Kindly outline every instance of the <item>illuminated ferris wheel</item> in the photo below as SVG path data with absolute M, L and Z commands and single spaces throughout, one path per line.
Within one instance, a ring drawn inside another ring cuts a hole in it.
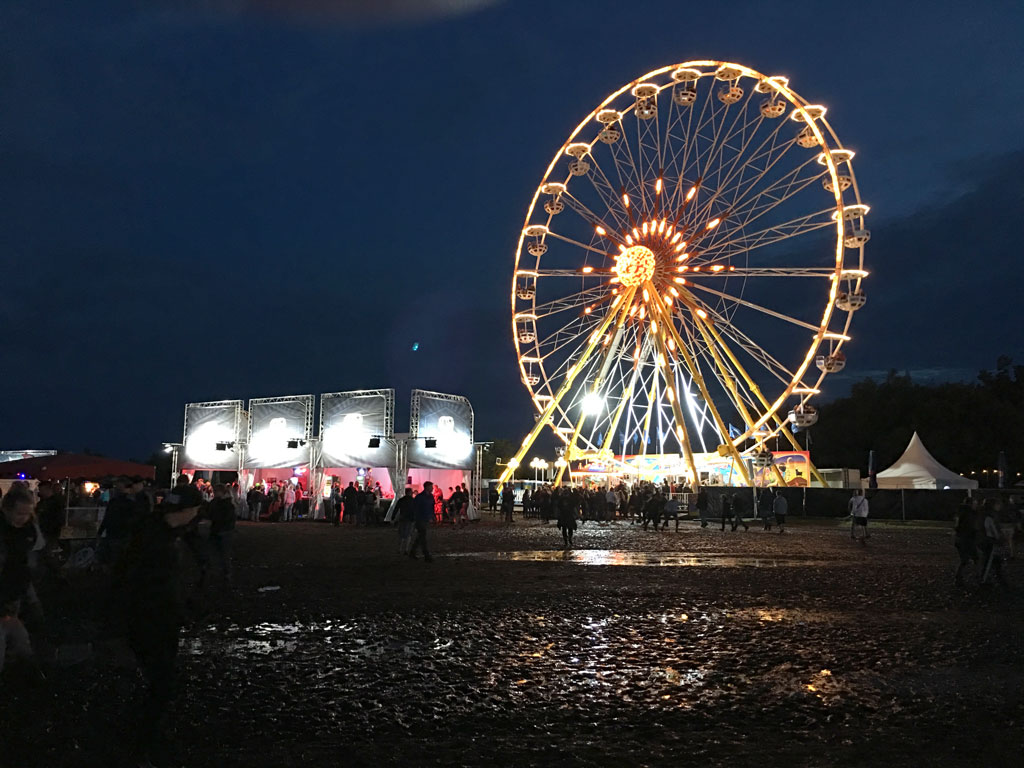
M 621 462 L 624 455 L 678 453 L 690 479 L 699 478 L 695 453 L 733 457 L 741 481 L 752 482 L 741 453 L 764 454 L 767 439 L 777 436 L 800 448 L 788 426 L 807 427 L 818 418 L 811 401 L 826 375 L 843 370 L 852 314 L 865 304 L 863 249 L 870 236 L 852 165 L 854 153 L 845 149 L 825 118 L 826 108 L 798 97 L 783 76 L 768 77 L 742 65 L 715 61 L 693 61 L 654 70 L 612 93 L 578 125 L 553 158 L 530 203 L 517 250 L 512 288 L 513 335 L 522 379 L 534 403 L 538 421 L 502 478 L 504 482 L 543 429 L 550 427 L 566 445 L 566 458 Z

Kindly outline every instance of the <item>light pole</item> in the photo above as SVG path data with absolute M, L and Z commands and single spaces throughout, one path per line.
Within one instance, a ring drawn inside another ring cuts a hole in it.
M 555 466 L 558 470 L 558 476 L 560 479 L 565 469 L 568 465 L 568 463 L 564 456 L 559 456 L 555 462 Z

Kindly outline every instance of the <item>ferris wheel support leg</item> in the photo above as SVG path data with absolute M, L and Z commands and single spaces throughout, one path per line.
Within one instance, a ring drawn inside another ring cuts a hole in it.
M 728 452 L 733 456 L 734 461 L 738 467 L 745 484 L 749 486 L 751 481 L 738 450 L 728 437 L 728 430 L 712 399 L 695 361 L 690 355 L 686 347 L 674 326 L 671 318 L 659 300 L 655 299 L 651 306 L 658 307 L 657 311 L 662 323 L 662 328 L 667 330 L 671 335 L 679 353 L 682 357 L 708 406 Z M 673 403 L 677 404 L 677 398 L 673 398 Z M 665 347 L 663 338 L 661 344 Z M 654 292 L 655 298 L 659 294 Z
M 695 313 L 691 314 L 696 326 L 707 343 L 707 347 L 733 399 L 734 404 L 737 408 L 747 424 L 753 424 L 755 420 L 747 407 L 736 386 L 735 380 L 717 352 L 709 330 L 708 322 Z M 745 469 L 745 463 L 738 459 L 737 464 L 744 468 L 743 476 L 748 485 L 752 485 L 751 479 Z M 779 469 L 773 465 L 774 471 L 779 481 L 784 482 Z M 735 447 L 730 438 L 729 444 Z
M 700 481 L 688 433 L 686 429 L 685 417 L 680 406 L 678 397 L 672 397 L 670 402 L 677 425 L 677 437 L 682 445 L 685 457 L 693 477 L 693 489 L 695 493 L 700 488 Z M 662 373 L 669 387 L 674 385 L 674 376 L 668 361 L 669 352 L 663 338 L 658 333 L 652 334 L 661 353 L 663 362 L 661 368 Z
M 535 426 L 524 440 L 521 446 L 512 460 L 513 466 L 506 466 L 498 480 L 497 491 L 501 490 L 545 426 L 551 423 L 551 418 L 563 398 L 570 390 L 577 377 L 599 343 L 601 337 L 619 313 L 618 308 L 613 308 L 606 316 L 576 363 L 568 370 L 565 381 L 542 413 Z M 627 307 L 632 300 L 635 289 L 631 289 L 628 293 L 623 295 L 623 304 Z
M 599 393 L 609 361 L 617 351 L 623 325 L 626 319 L 629 307 L 629 302 L 622 302 L 622 310 L 618 312 L 618 318 L 615 324 L 615 342 L 605 346 L 600 366 L 598 368 L 598 375 L 591 386 L 591 394 Z M 567 460 L 572 461 L 575 457 L 576 447 L 587 413 L 581 410 L 580 416 L 577 420 L 572 436 L 567 445 Z M 555 482 L 556 487 L 561 485 L 566 466 L 559 468 Z
M 728 358 L 736 368 L 746 383 L 749 389 L 768 412 L 771 407 L 758 386 L 753 380 L 712 323 L 708 323 L 706 327 Z M 780 485 L 787 485 L 778 467 L 773 462 L 772 471 Z M 696 297 L 684 288 L 681 293 L 694 303 L 698 303 Z M 782 425 L 776 414 L 772 414 L 777 424 Z M 730 440 L 731 444 L 735 446 L 737 442 Z M 750 420 L 748 423 L 752 426 L 755 422 Z M 819 479 L 816 470 L 812 470 Z

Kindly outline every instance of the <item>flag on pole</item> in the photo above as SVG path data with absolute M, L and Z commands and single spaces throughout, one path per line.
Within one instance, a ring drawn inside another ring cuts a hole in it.
M 876 461 L 875 452 L 873 449 L 869 451 L 868 464 L 869 488 L 874 489 L 878 488 L 877 480 Z
M 730 439 L 734 439 L 740 436 L 743 433 L 739 429 L 730 423 L 728 425 L 728 431 Z

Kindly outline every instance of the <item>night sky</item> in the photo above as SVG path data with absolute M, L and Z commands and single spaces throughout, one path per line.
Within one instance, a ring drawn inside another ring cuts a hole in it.
M 476 406 L 478 439 L 517 438 L 533 424 L 531 404 L 520 382 L 511 340 L 508 294 L 516 242 L 528 201 L 550 158 L 576 124 L 610 91 L 657 66 L 704 57 L 741 62 L 768 74 L 785 74 L 798 94 L 829 107 L 829 121 L 851 150 L 863 199 L 871 205 L 868 304 L 855 318 L 846 372 L 829 380 L 824 397 L 842 395 L 851 381 L 898 367 L 923 381 L 968 378 L 1004 353 L 1023 363 L 1020 223 L 1024 207 L 1024 7 L 1019 2 L 945 3 L 732 3 L 434 0 L 179 3 L 27 0 L 0 3 L 0 237 L 4 276 L 0 449 L 56 448 L 144 458 L 164 440 L 179 440 L 185 402 L 395 386 L 402 429 L 412 386 L 466 394 Z

